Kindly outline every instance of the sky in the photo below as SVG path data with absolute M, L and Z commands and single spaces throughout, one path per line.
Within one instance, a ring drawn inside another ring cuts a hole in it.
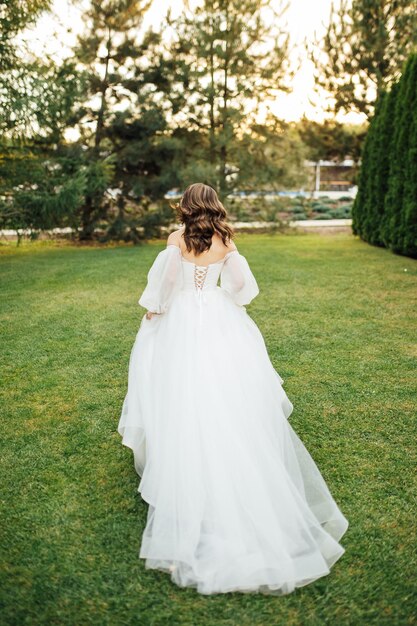
M 332 0 L 289 0 L 288 9 L 284 17 L 294 49 L 291 56 L 294 67 L 300 65 L 291 84 L 292 93 L 279 93 L 275 99 L 267 103 L 273 113 L 282 119 L 292 121 L 300 119 L 304 114 L 310 119 L 320 121 L 324 119 L 323 107 L 326 97 L 325 93 L 317 94 L 314 90 L 314 67 L 307 57 L 302 41 L 321 37 L 324 33 L 329 17 Z M 61 57 L 75 41 L 76 35 L 83 30 L 82 7 L 86 0 L 78 0 L 75 6 L 71 0 L 55 0 L 52 13 L 41 18 L 29 36 L 33 43 L 35 49 L 44 47 L 52 54 Z M 183 0 L 154 0 L 147 14 L 144 23 L 144 27 L 153 26 L 157 28 L 163 15 L 171 7 L 174 18 L 183 8 Z M 364 116 L 353 113 L 347 115 L 338 114 L 337 119 L 342 122 L 359 123 L 365 120 Z M 270 6 L 277 6 L 280 0 L 270 0 Z M 189 0 L 191 10 L 196 0 Z M 333 0 L 337 7 L 339 0 Z M 50 35 L 57 32 L 57 38 Z

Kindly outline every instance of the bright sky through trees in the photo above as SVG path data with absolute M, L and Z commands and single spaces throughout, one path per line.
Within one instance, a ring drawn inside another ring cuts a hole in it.
M 298 120 L 304 113 L 311 119 L 320 121 L 324 118 L 323 110 L 325 106 L 326 94 L 317 94 L 314 90 L 313 66 L 307 58 L 303 43 L 304 39 L 312 41 L 316 32 L 318 38 L 325 32 L 324 26 L 328 20 L 332 0 L 289 0 L 289 6 L 284 18 L 288 26 L 293 46 L 292 59 L 294 66 L 298 68 L 292 83 L 292 93 L 278 93 L 275 101 L 268 104 L 277 116 L 287 120 Z M 89 0 L 55 0 L 52 13 L 40 19 L 36 28 L 28 34 L 36 50 L 44 48 L 56 56 L 62 56 L 75 41 L 76 34 L 82 31 L 83 25 L 82 17 L 84 8 Z M 155 0 L 145 19 L 144 28 L 152 25 L 157 29 L 161 20 L 170 6 L 174 17 L 180 13 L 184 5 L 183 0 Z M 360 124 L 366 117 L 352 113 L 348 115 L 339 115 L 338 120 Z M 189 0 L 190 11 L 198 0 Z M 275 1 L 271 0 L 270 5 L 274 7 Z

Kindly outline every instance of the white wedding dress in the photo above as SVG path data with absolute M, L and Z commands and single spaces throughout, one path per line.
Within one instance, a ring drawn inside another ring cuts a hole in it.
M 327 574 L 345 550 L 339 543 L 348 525 L 312 458 L 288 422 L 293 406 L 282 387 L 283 380 L 273 368 L 260 330 L 244 308 L 260 291 L 245 257 L 236 250 L 229 252 L 222 261 L 203 267 L 186 260 L 177 245 L 169 245 L 157 255 L 148 275 L 148 282 L 138 304 L 159 314 L 148 320 L 144 314 L 130 357 L 128 387 L 118 428 L 123 444 L 133 449 L 135 468 L 141 478 L 138 490 L 149 506 L 139 554 L 147 567 L 168 571 L 176 585 L 194 587 L 203 595 L 235 591 L 286 594 Z

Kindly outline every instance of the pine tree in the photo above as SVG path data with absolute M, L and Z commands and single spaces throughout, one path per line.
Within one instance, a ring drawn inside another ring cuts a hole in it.
M 71 62 L 65 62 L 60 66 L 51 65 L 47 66 L 40 62 L 42 85 L 38 79 L 34 81 L 30 99 L 39 98 L 38 87 L 46 91 L 46 96 L 32 107 L 24 99 L 29 111 L 21 110 L 22 101 L 9 103 L 9 111 L 16 107 L 17 111 L 10 126 L 3 117 L 6 129 L 2 137 L 0 152 L 0 226 L 4 228 L 29 230 L 34 237 L 38 230 L 74 225 L 74 215 L 82 204 L 87 179 L 86 170 L 79 155 L 75 158 L 71 148 L 64 140 L 64 134 L 73 112 L 75 102 L 81 89 L 79 76 Z M 29 123 L 23 125 L 23 118 Z
M 18 2 L 14 0 L 4 0 L 0 6 L 0 129 L 3 134 L 25 137 L 28 133 L 28 127 L 42 109 L 38 96 L 41 90 L 44 94 L 44 98 L 48 99 L 48 91 L 45 87 L 44 69 L 48 67 L 48 63 L 35 57 L 21 35 L 25 28 L 34 24 L 41 14 L 50 8 L 53 0 L 33 0 L 29 2 Z
M 324 37 L 309 50 L 311 58 L 316 67 L 316 84 L 320 90 L 324 90 L 331 94 L 334 100 L 329 108 L 335 112 L 342 110 L 348 112 L 355 110 L 371 116 L 376 101 L 382 91 L 386 91 L 399 78 L 404 63 L 417 44 L 416 0 L 341 0 L 337 9 L 332 5 L 328 28 Z
M 71 61 L 66 60 L 58 64 L 43 56 L 34 54 L 25 40 L 24 29 L 33 24 L 51 5 L 51 0 L 34 0 L 30 2 L 2 2 L 0 14 L 0 125 L 1 133 L 0 156 L 0 225 L 5 228 L 30 230 L 32 237 L 39 230 L 72 224 L 74 215 L 81 204 L 86 182 L 85 172 L 74 166 L 74 157 L 66 155 L 68 147 L 64 140 L 64 132 L 81 88 L 78 72 Z
M 136 240 L 140 237 L 137 227 L 143 222 L 151 201 L 161 197 L 176 181 L 169 163 L 178 145 L 167 136 L 167 100 L 164 96 L 170 89 L 170 76 L 173 61 L 166 61 L 163 57 L 159 34 L 152 31 L 140 32 L 143 18 L 150 5 L 150 0 L 107 0 L 100 2 L 93 0 L 86 14 L 86 32 L 80 37 L 75 54 L 87 80 L 88 87 L 80 107 L 78 126 L 82 134 L 80 142 L 88 147 L 86 155 L 88 164 L 94 164 L 93 172 L 100 173 L 103 185 L 89 185 L 80 217 L 82 226 L 81 239 L 90 239 L 98 225 L 110 226 L 110 234 L 115 237 L 132 238 Z
M 82 203 L 86 185 L 86 173 L 78 164 L 74 168 L 74 162 L 66 152 L 66 145 L 54 147 L 47 143 L 42 147 L 33 143 L 30 145 L 13 145 L 3 146 L 0 162 L 0 227 L 18 231 L 22 229 L 29 230 L 31 238 L 37 235 L 37 231 L 74 225 L 74 215 Z
M 255 121 L 260 103 L 268 96 L 273 97 L 277 91 L 287 89 L 285 79 L 288 74 L 288 36 L 281 26 L 283 7 L 274 14 L 268 0 L 206 0 L 193 11 L 192 16 L 184 15 L 173 23 L 168 14 L 168 25 L 174 29 L 171 53 L 178 63 L 176 74 L 177 83 L 184 94 L 181 118 L 190 132 L 200 131 L 208 150 L 201 155 L 204 163 L 196 165 L 207 175 L 206 182 L 218 187 L 222 194 L 227 193 L 236 182 L 235 176 L 239 173 L 239 140 Z
M 343 124 L 334 119 L 327 119 L 322 122 L 317 122 L 304 117 L 296 124 L 302 139 L 308 147 L 308 158 L 314 161 L 323 160 L 331 160 L 340 161 L 348 156 L 352 158 L 355 163 L 359 161 L 363 144 L 367 131 L 367 124 L 360 125 L 356 124 L 355 125 Z

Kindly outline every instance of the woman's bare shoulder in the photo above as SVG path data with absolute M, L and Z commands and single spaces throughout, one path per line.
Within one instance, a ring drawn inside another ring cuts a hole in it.
M 219 235 L 216 234 L 215 237 L 217 240 L 218 248 L 222 250 L 226 253 L 237 250 L 237 248 L 235 244 L 231 238 L 226 244 L 225 244 Z
M 237 250 L 237 247 L 235 243 L 231 240 L 228 243 L 226 247 L 227 247 L 228 252 L 235 251 Z
M 179 243 L 181 235 L 185 229 L 181 228 L 177 230 L 172 232 L 168 237 L 167 241 L 167 245 L 175 245 L 179 247 Z

